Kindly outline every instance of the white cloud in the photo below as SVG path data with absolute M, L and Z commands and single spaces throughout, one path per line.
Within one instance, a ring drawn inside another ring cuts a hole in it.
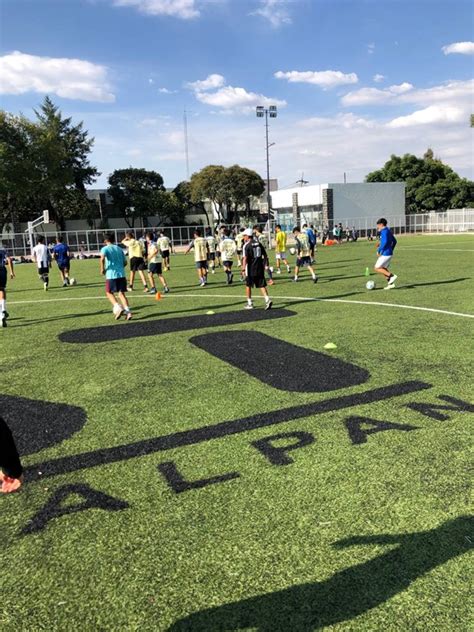
M 196 92 L 196 98 L 201 102 L 216 107 L 222 108 L 226 110 L 237 110 L 245 112 L 251 111 L 255 106 L 260 105 L 266 106 L 271 105 L 276 105 L 282 107 L 286 105 L 286 101 L 270 98 L 263 95 L 248 91 L 240 87 L 225 86 L 213 93 L 205 92 Z
M 457 54 L 474 55 L 474 42 L 468 41 L 458 42 L 447 45 L 442 47 L 442 50 L 445 55 L 453 54 Z
M 154 80 L 153 78 L 149 78 L 148 81 L 149 84 L 152 85 L 154 84 Z
M 221 87 L 225 85 L 225 79 L 222 75 L 218 74 L 210 74 L 206 79 L 187 83 L 186 86 L 198 92 L 216 89 Z
M 411 114 L 405 116 L 397 117 L 386 125 L 390 128 L 400 128 L 434 124 L 443 125 L 455 124 L 465 122 L 467 127 L 468 118 L 464 109 L 460 107 L 432 105 L 424 109 L 416 111 Z
M 380 104 L 386 103 L 394 100 L 399 95 L 408 92 L 413 89 L 413 85 L 406 82 L 398 85 L 393 85 L 384 89 L 366 87 L 355 91 L 350 92 L 342 97 L 341 102 L 343 106 L 354 106 Z
M 174 90 L 170 90 L 165 87 L 162 87 L 158 89 L 158 92 L 162 94 L 168 94 L 166 95 L 174 94 L 178 91 Z
M 368 54 L 373 54 L 375 50 L 375 43 L 369 43 L 367 46 L 367 50 Z
M 375 74 L 373 77 L 373 81 L 377 83 L 383 82 L 385 80 L 385 76 L 381 74 Z
M 313 117 L 305 119 L 298 124 L 302 127 L 311 129 L 318 128 L 322 128 L 326 129 L 330 127 L 332 128 L 347 129 L 363 128 L 367 129 L 376 127 L 376 122 L 372 120 L 363 117 L 359 117 L 352 113 L 340 113 L 332 117 Z
M 250 14 L 259 16 L 267 20 L 273 28 L 278 28 L 284 25 L 291 24 L 292 20 L 286 6 L 288 2 L 285 0 L 260 0 L 260 7 Z
M 30 55 L 15 51 L 0 57 L 0 93 L 7 94 L 23 94 L 29 92 L 55 94 L 60 97 L 87 101 L 104 102 L 114 102 L 115 98 L 107 79 L 107 68 L 84 60 L 68 58 L 53 58 Z
M 154 16 L 165 16 L 174 17 L 182 19 L 190 19 L 198 17 L 200 13 L 196 5 L 196 0 L 113 0 L 114 6 L 121 7 L 132 7 L 136 8 L 142 13 Z
M 290 71 L 288 72 L 278 71 L 273 75 L 278 79 L 286 79 L 291 83 L 307 83 L 320 86 L 324 89 L 328 89 L 336 86 L 348 84 L 353 84 L 358 82 L 358 78 L 356 73 L 349 73 L 347 74 L 340 71 L 328 70 L 323 71 Z

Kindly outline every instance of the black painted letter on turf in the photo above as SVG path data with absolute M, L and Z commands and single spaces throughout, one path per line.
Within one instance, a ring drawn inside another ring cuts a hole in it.
M 449 420 L 449 415 L 438 411 L 470 412 L 474 412 L 474 406 L 468 402 L 445 395 L 441 395 L 437 398 L 452 404 L 450 405 L 445 405 L 434 403 L 435 404 L 427 403 L 419 403 L 417 402 L 408 404 L 407 407 L 426 416 L 439 421 L 444 421 Z
M 129 503 L 113 497 L 92 488 L 86 484 L 70 484 L 61 487 L 56 490 L 46 503 L 35 515 L 27 526 L 23 528 L 21 534 L 29 534 L 38 532 L 44 529 L 51 520 L 62 516 L 91 509 L 100 509 L 108 511 L 116 511 L 125 509 L 129 507 Z M 72 495 L 78 495 L 83 497 L 85 502 L 69 505 L 63 505 L 64 500 Z
M 265 458 L 272 464 L 278 466 L 291 464 L 295 461 L 286 453 L 311 444 L 315 441 L 314 437 L 311 433 L 302 431 L 295 431 L 272 435 L 272 436 L 252 442 L 253 446 L 262 453 Z M 287 443 L 279 447 L 273 445 L 273 442 L 282 440 L 283 439 L 296 439 L 296 442 Z
M 367 437 L 368 435 L 389 430 L 409 431 L 418 429 L 417 427 L 405 424 L 400 424 L 392 422 L 384 422 L 372 419 L 361 417 L 351 416 L 344 421 L 353 445 L 367 443 Z M 363 429 L 362 426 L 368 426 L 367 425 L 372 427 Z
M 240 477 L 239 472 L 233 472 L 204 479 L 199 479 L 192 481 L 186 480 L 180 472 L 173 461 L 158 464 L 158 469 L 165 479 L 169 487 L 176 493 L 180 493 L 195 489 L 203 488 L 207 486 L 232 480 Z

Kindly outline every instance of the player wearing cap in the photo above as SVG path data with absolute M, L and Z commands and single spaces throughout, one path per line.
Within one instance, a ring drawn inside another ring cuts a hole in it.
M 0 242 L 0 326 L 6 328 L 7 324 L 8 313 L 6 307 L 6 290 L 8 273 L 7 275 L 7 266 L 12 280 L 15 276 L 12 258 L 8 256 L 7 252 Z
M 233 280 L 232 265 L 233 267 L 233 258 L 236 252 L 236 244 L 234 240 L 230 238 L 227 229 L 223 228 L 222 238 L 220 242 L 220 247 L 223 265 L 227 278 L 227 283 L 228 285 L 232 284 Z
M 123 250 L 115 244 L 115 235 L 111 233 L 106 236 L 104 241 L 105 245 L 100 252 L 100 273 L 106 276 L 106 295 L 113 307 L 113 315 L 117 321 L 124 313 L 126 320 L 130 320 L 132 316 L 127 298 L 125 293 L 127 289 L 126 274 L 125 276 L 126 257 Z M 118 293 L 121 305 L 117 301 L 114 293 Z
M 188 254 L 192 248 L 194 250 L 195 262 L 195 266 L 198 272 L 199 284 L 202 288 L 207 284 L 208 260 L 209 247 L 207 240 L 203 237 L 200 229 L 196 229 L 194 233 L 194 238 L 190 243 L 185 253 Z
M 246 229 L 243 233 L 242 270 L 242 274 L 245 275 L 247 304 L 245 309 L 253 309 L 252 292 L 253 287 L 259 288 L 265 299 L 265 310 L 271 309 L 272 303 L 266 288 L 265 271 L 265 263 L 267 256 L 265 249 L 255 236 L 252 229 Z
M 397 240 L 388 226 L 386 218 L 382 218 L 377 221 L 377 228 L 380 234 L 380 241 L 377 252 L 379 256 L 375 264 L 374 268 L 376 272 L 383 275 L 387 280 L 387 286 L 383 287 L 385 291 L 395 287 L 394 283 L 398 277 L 389 271 L 389 267 L 397 244 Z
M 40 235 L 37 239 L 37 245 L 32 250 L 32 257 L 37 266 L 39 278 L 43 281 L 44 290 L 47 291 L 49 286 L 49 270 L 51 263 L 51 256 L 45 243 L 44 237 Z
M 144 292 L 148 292 L 148 287 L 144 272 L 146 266 L 144 256 L 144 244 L 135 238 L 132 232 L 127 232 L 125 237 L 121 242 L 127 247 L 130 264 L 130 279 L 128 288 L 128 291 L 133 291 L 133 286 L 136 272 L 138 272 L 143 284 Z
M 155 273 L 157 275 L 164 289 L 164 293 L 169 293 L 169 288 L 164 277 L 162 272 L 163 260 L 162 253 L 158 244 L 158 243 L 153 240 L 153 232 L 146 232 L 147 252 L 148 274 L 150 285 L 150 294 L 156 294 L 157 292 L 154 277 Z
M 297 249 L 297 257 L 294 275 L 294 281 L 297 282 L 300 268 L 303 267 L 307 267 L 311 274 L 314 283 L 317 283 L 318 279 L 312 266 L 311 257 L 311 247 L 307 233 L 301 231 L 299 225 L 293 229 L 293 235 L 294 233 Z
M 67 287 L 69 283 L 70 261 L 71 255 L 68 244 L 64 244 L 63 236 L 58 236 L 56 239 L 56 244 L 53 248 L 53 256 L 57 263 L 61 278 L 62 282 L 62 287 Z
M 269 241 L 266 235 L 262 231 L 260 225 L 255 225 L 253 228 L 254 234 L 255 236 L 263 247 L 266 253 L 268 253 L 269 247 Z M 274 284 L 273 277 L 273 269 L 270 265 L 269 259 L 267 254 L 266 256 L 265 263 L 265 271 L 267 274 L 269 279 L 268 284 L 273 285 Z

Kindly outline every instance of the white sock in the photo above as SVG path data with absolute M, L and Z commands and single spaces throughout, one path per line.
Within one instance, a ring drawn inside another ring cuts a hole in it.
M 252 305 L 252 299 L 247 299 L 248 303 L 248 305 Z
M 123 308 L 126 313 L 129 313 L 131 311 L 130 308 L 131 307 L 125 307 Z
M 266 296 L 265 298 L 265 302 L 268 304 L 270 301 L 271 300 L 269 296 Z
M 6 299 L 0 299 L 0 313 L 5 312 L 6 310 Z

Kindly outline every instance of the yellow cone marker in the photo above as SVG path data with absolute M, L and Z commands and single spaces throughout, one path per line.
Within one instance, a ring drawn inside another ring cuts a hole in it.
M 328 342 L 325 346 L 324 344 L 324 349 L 329 350 L 337 349 L 337 345 L 331 342 Z
M 215 314 L 215 312 L 211 310 L 210 310 L 206 312 L 207 315 L 211 315 Z

